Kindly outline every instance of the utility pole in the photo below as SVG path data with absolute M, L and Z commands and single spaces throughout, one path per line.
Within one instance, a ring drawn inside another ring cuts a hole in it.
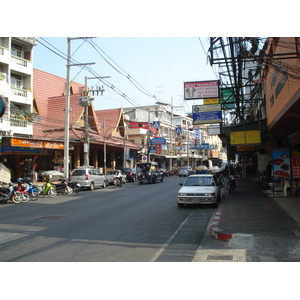
M 80 97 L 79 102 L 81 106 L 84 106 L 84 133 L 85 131 L 84 140 L 84 164 L 85 166 L 89 166 L 89 132 L 90 128 L 89 125 L 89 118 L 88 109 L 94 99 L 89 97 L 89 93 L 92 92 L 92 93 L 96 92 L 98 96 L 99 91 L 103 96 L 104 89 L 103 87 L 98 89 L 96 88 L 94 91 L 93 86 L 91 90 L 88 90 L 88 79 L 95 79 L 110 78 L 110 76 L 106 76 L 104 77 L 85 77 L 85 86 L 84 97 Z
M 69 126 L 70 120 L 69 122 L 70 101 L 70 67 L 73 66 L 79 66 L 83 65 L 94 64 L 95 63 L 75 64 L 71 64 L 71 41 L 75 39 L 83 39 L 80 37 L 78 38 L 67 38 L 68 47 L 67 58 L 67 65 L 66 86 L 66 95 L 65 112 L 65 116 L 64 137 L 64 176 L 68 181 L 69 177 L 69 162 L 70 164 L 69 157 L 69 130 L 70 124 Z

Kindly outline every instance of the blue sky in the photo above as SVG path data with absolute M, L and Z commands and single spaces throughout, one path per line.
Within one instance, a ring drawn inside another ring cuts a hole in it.
M 99 37 L 92 40 L 96 49 L 89 43 L 82 40 L 72 40 L 71 45 L 72 58 L 79 63 L 96 63 L 90 66 L 99 76 L 111 76 L 104 81 L 120 90 L 117 93 L 97 80 L 93 79 L 87 81 L 89 86 L 104 86 L 105 91 L 103 96 L 95 96 L 94 105 L 96 110 L 123 107 L 150 105 L 158 101 L 170 103 L 173 97 L 173 106 L 184 106 L 184 111 L 191 111 L 192 105 L 201 103 L 198 101 L 184 101 L 183 96 L 183 85 L 184 81 L 213 80 L 218 79 L 212 68 L 208 63 L 206 55 L 209 44 L 208 37 Z M 36 37 L 40 42 L 34 49 L 34 68 L 66 78 L 66 60 L 46 48 L 45 45 L 61 55 L 66 56 L 67 52 L 67 37 Z M 84 76 L 91 77 L 96 76 L 74 65 L 71 69 L 71 80 L 84 84 Z M 128 80 L 128 76 L 148 92 L 142 92 Z M 145 94 L 156 95 L 155 99 Z M 126 94 L 126 99 L 118 94 Z M 95 50 L 97 49 L 105 59 Z M 121 71 L 125 76 L 119 75 Z

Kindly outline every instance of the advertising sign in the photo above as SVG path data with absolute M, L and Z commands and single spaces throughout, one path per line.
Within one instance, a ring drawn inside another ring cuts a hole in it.
M 166 139 L 163 137 L 156 137 L 151 140 L 151 144 L 157 145 L 160 144 L 164 144 L 166 143 Z
M 230 144 L 233 145 L 253 144 L 257 144 L 261 143 L 261 139 L 260 130 L 251 130 L 247 131 L 240 131 L 230 132 Z
M 221 105 L 219 104 L 213 104 L 209 105 L 200 105 L 194 106 L 192 107 L 193 115 L 193 123 L 194 125 L 203 124 L 214 123 L 218 123 L 222 122 L 222 116 Z
M 273 176 L 274 180 L 289 180 L 290 178 L 290 153 L 288 148 L 275 148 L 273 149 L 272 150 L 272 160 Z
M 235 107 L 235 100 L 234 96 L 233 89 L 229 88 L 221 88 L 220 91 L 220 102 L 222 105 L 222 110 L 227 110 L 236 108 Z
M 188 82 L 184 82 L 184 99 L 187 100 L 201 99 L 214 98 L 219 98 L 219 81 L 217 80 L 215 81 L 206 81 Z
M 293 151 L 292 154 L 292 174 L 293 179 L 300 179 L 300 153 L 296 151 Z

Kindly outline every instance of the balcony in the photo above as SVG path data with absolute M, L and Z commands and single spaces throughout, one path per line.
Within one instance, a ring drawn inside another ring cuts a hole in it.
M 13 102 L 29 105 L 32 105 L 33 94 L 31 90 L 27 89 L 23 89 L 14 87 L 11 86 L 11 99 L 9 99 Z
M 27 74 L 31 75 L 33 72 L 33 66 L 32 62 L 23 58 L 16 56 L 11 55 L 11 65 L 10 65 L 12 70 L 17 71 L 21 73 Z

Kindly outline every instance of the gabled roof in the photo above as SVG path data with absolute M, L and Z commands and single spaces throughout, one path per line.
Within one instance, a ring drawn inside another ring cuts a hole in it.
M 35 100 L 41 122 L 36 121 L 34 122 L 33 137 L 40 138 L 50 134 L 52 139 L 61 137 L 61 130 L 64 129 L 65 123 L 65 112 L 66 98 L 65 93 L 66 79 L 35 69 L 33 74 Z M 84 127 L 84 108 L 78 104 L 78 99 L 81 95 L 81 91 L 84 89 L 84 85 L 72 81 L 70 91 L 70 127 Z M 92 130 L 100 132 L 97 117 L 92 105 L 88 108 L 89 118 L 89 123 Z M 78 136 L 82 136 L 82 133 L 78 132 Z
M 123 126 L 125 125 L 124 121 L 123 112 L 123 108 L 117 108 L 119 109 L 99 110 L 95 111 L 97 117 L 101 125 L 101 130 L 103 134 L 106 134 L 106 137 L 119 136 L 123 136 L 124 138 L 124 131 L 125 131 Z

